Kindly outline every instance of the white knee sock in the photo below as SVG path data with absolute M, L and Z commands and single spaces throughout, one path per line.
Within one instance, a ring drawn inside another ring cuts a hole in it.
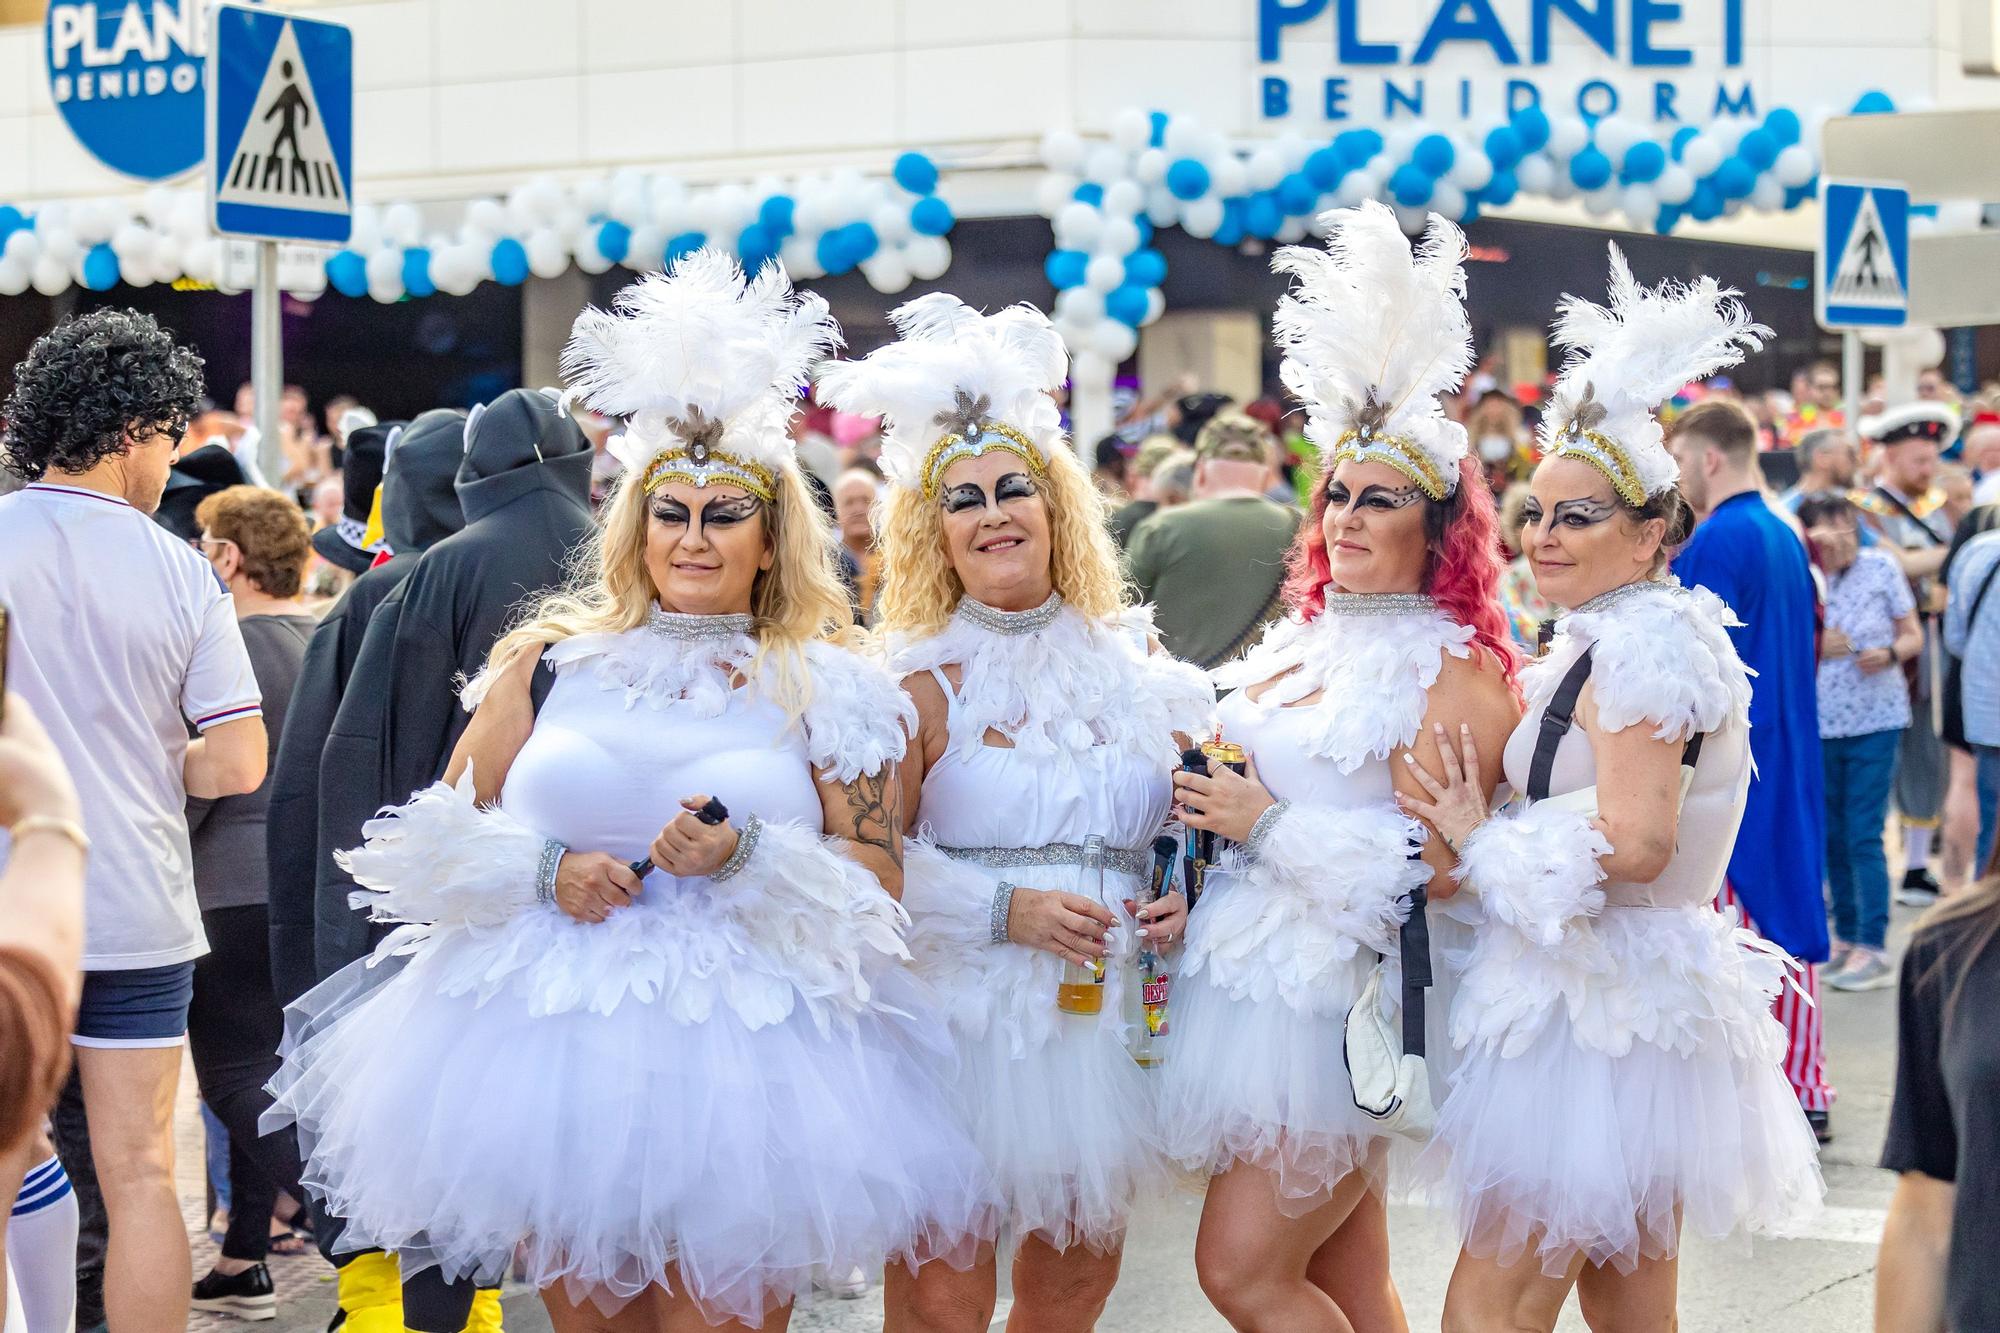
M 28 1171 L 7 1226 L 7 1253 L 27 1333 L 71 1333 L 74 1323 L 78 1206 L 71 1184 L 58 1159 L 53 1157 Z
M 1902 830 L 1906 856 L 1906 869 L 1919 871 L 1928 868 L 1935 831 L 1929 827 L 1913 827 L 1904 823 Z

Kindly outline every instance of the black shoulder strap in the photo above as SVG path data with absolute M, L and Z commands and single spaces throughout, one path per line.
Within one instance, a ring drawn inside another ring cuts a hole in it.
M 1877 485 L 1874 489 L 1874 493 L 1880 496 L 1920 529 L 1933 545 L 1948 545 L 1948 539 L 1940 536 L 1927 521 L 1919 517 L 1904 501 L 1885 486 Z
M 1995 581 L 1996 574 L 2000 574 L 2000 561 L 1996 561 L 1982 580 L 1969 609 L 1967 620 L 1967 632 L 1969 637 L 1972 627 L 1976 622 L 1980 610 Z
M 1591 672 L 1594 652 L 1593 645 L 1586 648 L 1562 679 L 1543 713 L 1532 759 L 1526 795 L 1532 801 L 1540 801 L 1548 796 L 1556 754 L 1563 738 L 1573 726 L 1575 709 L 1581 691 Z
M 1427 892 L 1424 886 L 1419 885 L 1411 891 L 1409 913 L 1399 932 L 1399 946 L 1402 982 L 1402 1047 L 1404 1054 L 1426 1055 L 1426 989 L 1434 984 L 1426 910 Z
M 537 663 L 532 673 L 530 685 L 531 703 L 534 714 L 538 715 L 552 688 L 555 678 L 555 673 L 545 656 L 538 658 Z

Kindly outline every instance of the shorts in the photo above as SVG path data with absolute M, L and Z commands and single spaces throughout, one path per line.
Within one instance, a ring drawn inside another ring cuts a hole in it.
M 178 1046 L 185 1040 L 193 989 L 194 961 L 156 967 L 85 972 L 72 1041 L 74 1046 L 94 1048 L 161 1048 Z

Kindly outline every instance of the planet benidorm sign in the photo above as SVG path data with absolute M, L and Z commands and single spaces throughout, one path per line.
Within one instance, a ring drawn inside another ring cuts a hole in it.
M 202 162 L 204 103 L 202 75 L 206 46 L 206 2 L 196 0 L 50 0 L 45 20 L 45 56 L 51 98 L 70 130 L 86 150 L 114 171 L 146 180 L 165 179 L 191 170 Z

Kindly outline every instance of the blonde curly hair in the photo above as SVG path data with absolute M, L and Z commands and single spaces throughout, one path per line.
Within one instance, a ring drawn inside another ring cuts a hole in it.
M 837 573 L 834 532 L 794 462 L 775 469 L 775 499 L 762 509 L 774 555 L 770 569 L 760 572 L 751 588 L 758 652 L 752 667 L 763 695 L 780 705 L 795 722 L 811 701 L 811 682 L 805 659 L 805 645 L 817 640 L 840 640 L 852 634 L 852 607 Z M 536 600 L 493 648 L 481 678 L 494 677 L 523 650 L 535 651 L 581 634 L 622 632 L 645 624 L 659 596 L 643 562 L 649 511 L 641 472 L 628 469 L 606 505 L 601 528 L 574 556 L 565 586 Z
M 942 506 L 919 490 L 894 487 L 877 523 L 882 557 L 882 578 L 876 630 L 920 638 L 943 630 L 965 590 L 945 548 Z M 1125 585 L 1118 555 L 1108 533 L 1105 502 L 1066 443 L 1056 446 L 1037 485 L 1048 510 L 1051 539 L 1051 577 L 1055 590 L 1068 604 L 1092 619 L 1116 616 L 1125 606 Z

